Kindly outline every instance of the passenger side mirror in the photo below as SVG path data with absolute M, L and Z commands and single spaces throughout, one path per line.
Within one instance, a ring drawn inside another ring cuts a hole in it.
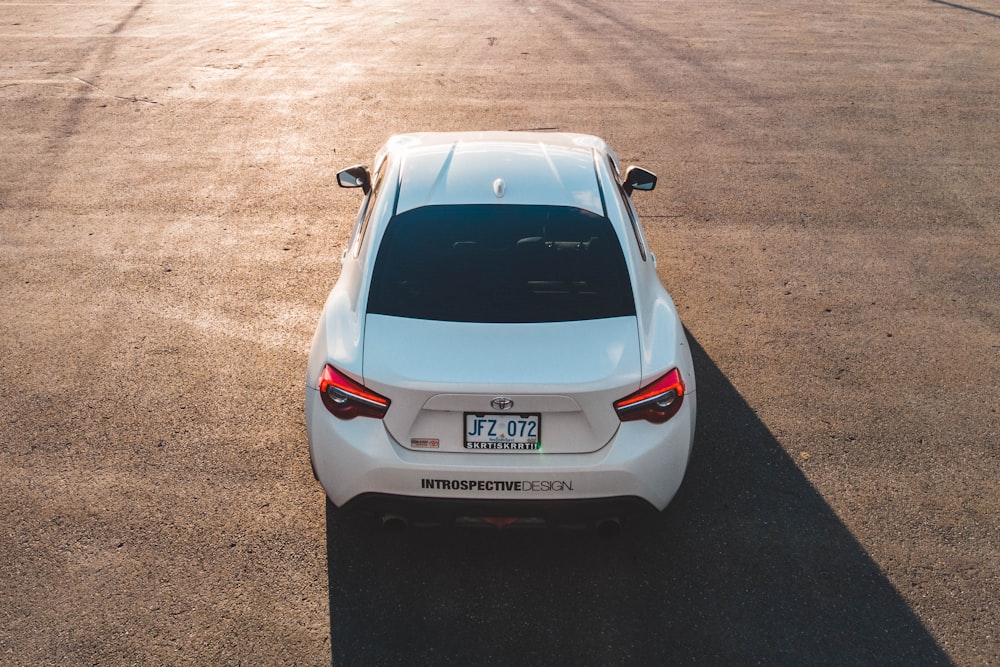
M 657 181 L 657 176 L 653 173 L 640 167 L 634 166 L 629 166 L 625 172 L 623 186 L 627 194 L 631 195 L 633 190 L 650 191 L 654 189 Z
M 355 165 L 339 172 L 337 175 L 338 186 L 345 188 L 350 188 L 361 187 L 366 195 L 371 191 L 371 177 L 365 165 Z

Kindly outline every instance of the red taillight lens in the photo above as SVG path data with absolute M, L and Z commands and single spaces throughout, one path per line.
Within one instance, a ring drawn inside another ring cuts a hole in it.
M 685 386 L 678 369 L 674 369 L 654 382 L 644 387 L 638 391 L 614 403 L 614 407 L 621 421 L 645 420 L 657 424 L 666 422 L 678 412 L 682 404 L 685 391 Z
M 336 417 L 347 420 L 357 417 L 367 417 L 381 419 L 385 415 L 390 403 L 388 399 L 367 389 L 362 385 L 349 378 L 328 364 L 324 367 L 318 386 L 323 403 L 327 410 Z

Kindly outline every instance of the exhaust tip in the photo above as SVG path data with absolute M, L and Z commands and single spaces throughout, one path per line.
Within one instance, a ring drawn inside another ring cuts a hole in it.
M 622 526 L 620 519 L 616 517 L 611 517 L 598 521 L 596 528 L 598 536 L 604 539 L 612 539 L 616 538 L 621 534 Z
M 392 533 L 399 533 L 405 531 L 409 524 L 406 518 L 395 514 L 384 514 L 381 519 L 383 529 L 387 532 Z

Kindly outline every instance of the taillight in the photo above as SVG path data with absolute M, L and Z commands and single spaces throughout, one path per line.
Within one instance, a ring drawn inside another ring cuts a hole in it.
M 682 404 L 685 391 L 685 386 L 678 369 L 674 369 L 654 382 L 626 397 L 615 402 L 614 407 L 621 421 L 645 420 L 657 424 L 666 422 L 678 412 Z
M 389 399 L 373 392 L 343 374 L 328 364 L 324 368 L 318 386 L 323 403 L 327 410 L 336 417 L 347 420 L 357 417 L 367 417 L 381 419 L 385 415 L 390 403 Z

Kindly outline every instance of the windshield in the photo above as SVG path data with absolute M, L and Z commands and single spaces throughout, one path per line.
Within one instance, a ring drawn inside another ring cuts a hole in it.
M 425 206 L 396 215 L 388 224 L 375 262 L 367 312 L 402 317 L 445 321 L 511 323 L 576 321 L 634 315 L 635 308 L 624 255 L 609 219 L 571 206 L 486 205 Z

